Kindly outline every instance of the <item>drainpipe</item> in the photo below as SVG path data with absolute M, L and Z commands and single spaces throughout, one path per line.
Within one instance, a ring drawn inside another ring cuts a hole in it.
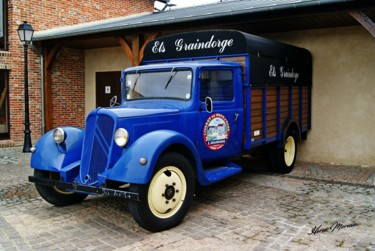
M 44 107 L 44 76 L 43 72 L 44 66 L 44 59 L 42 51 L 38 50 L 39 49 L 35 47 L 31 41 L 30 46 L 40 57 L 40 75 L 41 101 L 41 122 L 41 128 L 42 136 L 45 132 L 45 120 L 44 116 L 45 112 Z

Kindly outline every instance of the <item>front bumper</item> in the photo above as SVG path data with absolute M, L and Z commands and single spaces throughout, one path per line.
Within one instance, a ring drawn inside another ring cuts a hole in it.
M 73 190 L 79 192 L 92 194 L 105 195 L 132 200 L 135 201 L 140 201 L 138 193 L 131 192 L 127 191 L 112 189 L 101 187 L 90 186 L 86 185 L 82 185 L 74 183 L 68 183 L 68 182 L 52 180 L 44 178 L 40 178 L 33 176 L 29 176 L 29 182 L 36 183 L 41 185 L 50 186 L 54 186 L 64 188 L 69 190 Z

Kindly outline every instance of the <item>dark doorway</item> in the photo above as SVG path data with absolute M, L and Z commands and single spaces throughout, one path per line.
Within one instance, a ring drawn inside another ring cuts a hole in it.
M 121 75 L 121 71 L 114 71 L 112 72 L 97 72 L 96 75 L 96 107 L 109 107 L 111 98 L 116 95 L 117 97 L 117 102 L 119 103 L 121 99 L 121 85 L 120 81 Z
M 0 140 L 3 139 L 8 139 L 10 138 L 9 129 L 9 115 L 8 94 L 8 71 L 2 70 L 0 70 Z

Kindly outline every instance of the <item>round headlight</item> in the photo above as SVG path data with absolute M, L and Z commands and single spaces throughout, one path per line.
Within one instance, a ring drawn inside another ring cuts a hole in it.
M 61 128 L 56 128 L 53 132 L 53 138 L 56 143 L 59 144 L 63 143 L 65 140 L 66 135 L 64 130 Z
M 127 143 L 129 139 L 129 135 L 126 129 L 122 128 L 120 128 L 116 130 L 114 138 L 116 144 L 120 147 L 124 147 Z

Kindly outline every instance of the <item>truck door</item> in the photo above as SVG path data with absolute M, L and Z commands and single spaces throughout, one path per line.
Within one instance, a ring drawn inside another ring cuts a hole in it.
M 231 68 L 209 69 L 206 68 L 201 70 L 199 75 L 200 107 L 198 126 L 198 138 L 197 145 L 203 161 L 217 160 L 221 158 L 227 158 L 233 156 L 238 156 L 241 150 L 242 133 L 240 131 L 243 127 L 243 114 L 242 99 L 239 97 L 241 92 L 235 89 L 242 86 L 238 83 L 234 83 L 240 79 L 236 74 L 236 70 Z M 212 112 L 207 111 L 205 103 L 206 96 L 212 99 Z

